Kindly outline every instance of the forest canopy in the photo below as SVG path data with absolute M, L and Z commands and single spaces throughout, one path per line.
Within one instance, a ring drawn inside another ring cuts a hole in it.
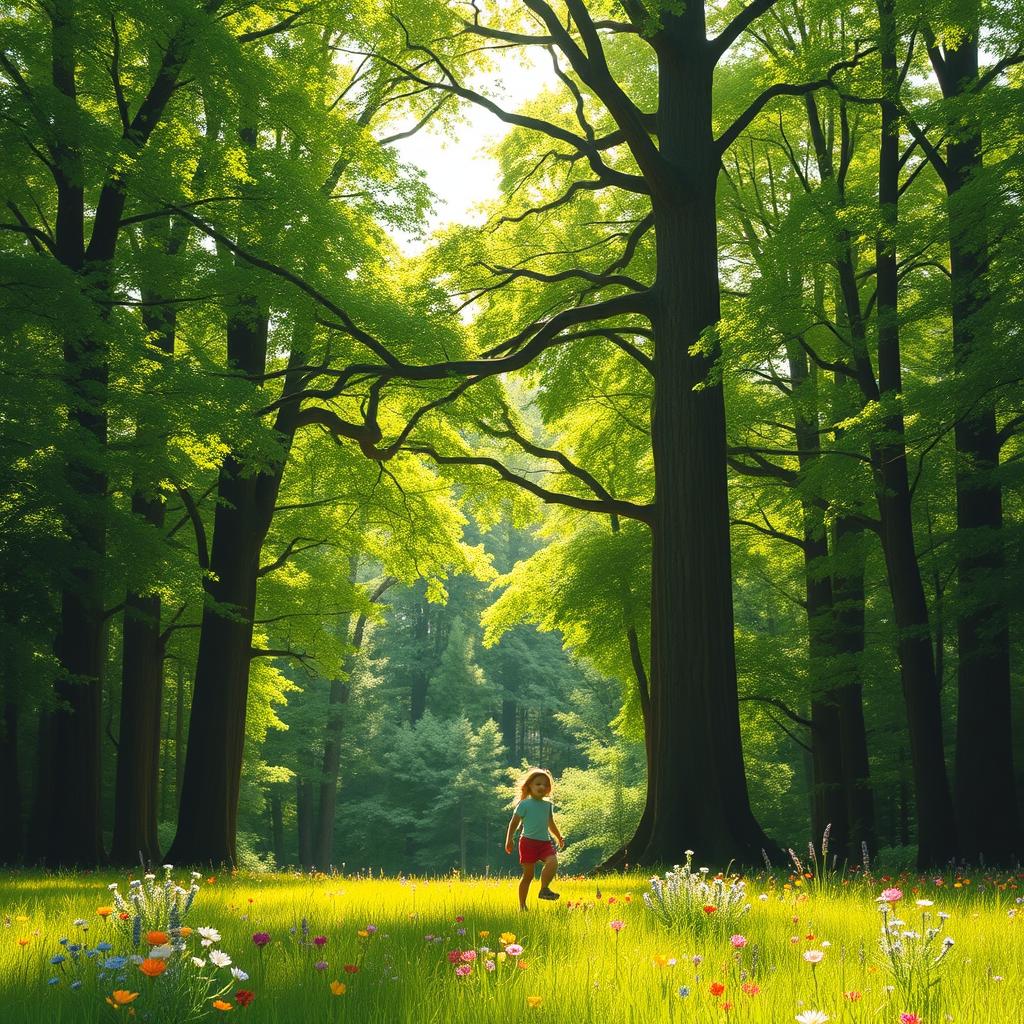
M 831 826 L 833 850 L 854 861 L 865 846 L 925 866 L 955 858 L 1011 863 L 1024 847 L 1024 587 L 1024 337 L 1024 10 L 1011 0 L 662 2 L 651 0 L 396 0 L 388 4 L 48 1 L 0 8 L 0 445 L 0 703 L 0 862 L 63 865 L 152 862 L 367 867 L 395 872 L 500 872 L 514 781 L 528 764 L 550 768 L 569 861 L 579 867 L 677 863 L 688 848 L 710 861 L 754 863 Z M 468 213 L 445 217 L 446 175 L 483 197 Z M 470 168 L 466 140 L 486 123 L 487 159 Z

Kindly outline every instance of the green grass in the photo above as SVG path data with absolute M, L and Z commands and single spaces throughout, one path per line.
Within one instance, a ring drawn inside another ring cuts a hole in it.
M 529 913 L 518 914 L 514 879 L 381 879 L 240 874 L 204 881 L 187 924 L 219 928 L 221 948 L 252 975 L 241 987 L 256 993 L 252 1006 L 208 1015 L 259 1022 L 449 1022 L 467 1024 L 548 1020 L 569 1024 L 678 1021 L 788 1022 L 809 1009 L 822 1010 L 833 1022 L 899 1022 L 901 1012 L 920 1013 L 925 1024 L 1016 1024 L 1024 1019 L 1024 906 L 1016 903 L 1024 883 L 1014 876 L 972 877 L 969 884 L 935 886 L 931 879 L 898 878 L 906 896 L 897 908 L 910 927 L 921 928 L 917 897 L 935 900 L 929 913 L 949 912 L 943 931 L 955 939 L 926 1012 L 886 988 L 892 981 L 878 947 L 880 916 L 874 899 L 888 882 L 854 880 L 827 893 L 761 875 L 748 879 L 752 907 L 739 928 L 748 941 L 743 950 L 733 950 L 728 934 L 671 932 L 659 924 L 641 902 L 648 885 L 645 876 L 620 876 L 595 879 L 559 879 L 560 904 L 539 904 L 531 897 Z M 70 974 L 49 963 L 63 937 L 92 944 L 108 938 L 119 952 L 131 953 L 113 918 L 104 923 L 95 910 L 111 902 L 107 884 L 116 879 L 125 890 L 129 876 L 108 874 L 54 875 L 0 874 L 0 1020 L 5 1024 L 67 1024 L 128 1018 L 128 1009 L 114 1010 L 103 1001 L 115 987 L 141 993 L 131 1005 L 135 1020 L 176 1024 L 184 1018 L 154 1004 L 168 976 L 151 980 L 129 965 L 124 982 L 99 981 L 91 961 L 80 990 L 70 991 Z M 515 933 L 526 969 L 509 956 L 493 973 L 483 970 L 480 954 L 467 978 L 456 977 L 447 951 L 484 946 L 499 950 L 501 932 Z M 824 949 L 825 959 L 813 970 L 801 955 L 809 948 Z M 323 949 L 301 943 L 303 918 L 310 936 L 327 936 Z M 273 940 L 260 954 L 250 937 L 265 930 Z M 335 997 L 328 986 L 336 979 L 346 983 L 346 993 Z M 618 936 L 608 925 L 615 918 L 626 922 Z M 741 991 L 744 981 L 761 989 L 752 996 Z M 714 982 L 726 985 L 720 997 L 708 991 Z M 72 925 L 76 917 L 88 921 L 87 933 Z M 362 939 L 357 932 L 373 924 L 377 932 Z M 530 1008 L 527 996 L 541 996 L 540 1007 Z M 319 972 L 313 964 L 322 957 L 330 966 Z M 843 997 L 850 990 L 863 994 L 857 1002 Z M 358 973 L 345 974 L 344 964 L 358 964 Z M 187 941 L 200 952 L 196 934 Z M 661 957 L 677 960 L 659 967 Z

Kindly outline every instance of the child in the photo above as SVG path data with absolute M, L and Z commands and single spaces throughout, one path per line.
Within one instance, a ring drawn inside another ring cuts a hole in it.
M 548 798 L 553 790 L 553 780 L 547 769 L 529 768 L 519 788 L 520 798 L 508 826 L 505 847 L 506 853 L 511 855 L 513 848 L 513 833 L 522 822 L 523 828 L 519 841 L 519 852 L 522 874 L 519 884 L 520 911 L 526 911 L 526 901 L 537 860 L 542 861 L 541 887 L 537 898 L 557 901 L 559 894 L 551 890 L 549 885 L 557 869 L 557 854 L 550 837 L 554 836 L 560 848 L 564 849 L 564 840 L 554 820 L 552 804 Z

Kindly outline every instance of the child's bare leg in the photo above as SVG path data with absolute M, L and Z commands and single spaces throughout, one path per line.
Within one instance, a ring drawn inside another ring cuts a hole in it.
M 555 874 L 558 867 L 557 856 L 551 854 L 544 862 L 541 877 L 541 891 L 548 890 L 549 885 Z
M 526 910 L 526 902 L 530 887 L 534 874 L 534 863 L 522 864 L 522 875 L 519 884 L 519 899 L 521 910 Z

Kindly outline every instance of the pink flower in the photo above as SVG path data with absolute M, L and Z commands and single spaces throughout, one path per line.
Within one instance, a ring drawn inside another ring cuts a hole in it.
M 891 887 L 884 890 L 881 895 L 877 898 L 879 902 L 893 903 L 898 902 L 903 896 L 903 891 L 896 887 Z
M 470 963 L 476 959 L 477 955 L 476 950 L 468 950 L 461 953 L 461 960 L 465 962 L 470 962 Z
M 312 941 L 315 946 L 319 947 L 323 947 L 327 942 L 327 936 L 319 935 L 314 937 Z
M 492 972 L 495 970 L 495 964 L 493 960 L 487 959 L 484 963 L 485 967 L 487 971 Z
M 459 962 L 462 954 L 461 950 L 455 949 L 457 950 L 452 950 L 447 953 L 447 958 L 450 964 L 454 964 Z
M 920 1024 L 920 1018 L 915 1013 L 900 1013 L 900 1024 Z
M 733 948 L 738 949 L 744 948 L 748 940 L 742 935 L 736 934 L 731 936 L 730 941 Z
M 522 954 L 523 948 L 520 944 L 512 943 L 505 946 L 505 952 L 509 955 L 514 957 Z
M 623 929 L 625 925 L 624 921 L 620 920 L 614 920 L 610 922 L 610 926 L 617 934 Z
M 470 974 L 472 970 L 471 964 L 463 963 L 455 968 L 455 974 L 460 977 L 464 977 Z
M 252 935 L 252 941 L 259 949 L 270 943 L 271 937 L 267 932 L 259 932 Z
M 825 955 L 823 951 L 814 949 L 815 950 L 808 950 L 803 953 L 803 959 L 810 964 L 815 965 L 819 963 L 823 960 Z

